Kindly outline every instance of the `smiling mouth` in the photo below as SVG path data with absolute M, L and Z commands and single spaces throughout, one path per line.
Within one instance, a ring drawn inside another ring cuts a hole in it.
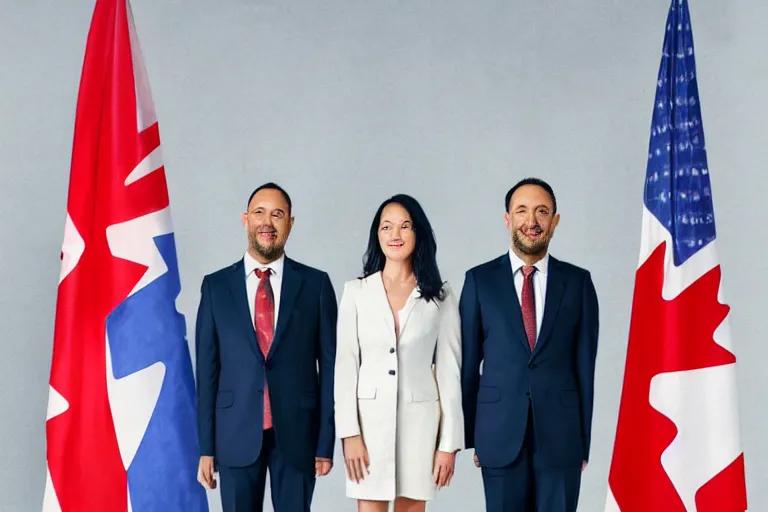
M 387 245 L 392 248 L 398 249 L 404 246 L 404 243 L 400 242 L 402 243 L 391 243 Z
M 540 228 L 534 228 L 526 231 L 522 231 L 522 234 L 526 237 L 530 239 L 537 240 L 541 238 L 543 234 L 543 230 Z

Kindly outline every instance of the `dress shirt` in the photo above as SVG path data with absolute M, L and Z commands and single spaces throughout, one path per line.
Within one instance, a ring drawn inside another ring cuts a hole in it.
M 536 319 L 536 332 L 538 337 L 541 326 L 543 317 L 546 293 L 548 264 L 549 262 L 549 254 L 547 253 L 544 257 L 535 263 L 536 270 L 533 274 L 533 284 Z M 514 282 L 518 298 L 519 303 L 522 304 L 521 296 L 524 279 L 521 268 L 525 263 L 510 248 L 509 253 L 510 261 L 514 278 Z
M 256 269 L 263 269 L 270 268 L 272 272 L 269 277 L 271 286 L 273 290 L 274 302 L 274 326 L 277 327 L 278 312 L 280 304 L 281 288 L 284 266 L 284 255 L 269 264 L 263 264 L 254 259 L 247 251 L 244 256 L 244 263 L 248 301 L 251 316 L 252 324 L 256 323 L 254 313 L 256 292 L 260 281 L 255 272 Z

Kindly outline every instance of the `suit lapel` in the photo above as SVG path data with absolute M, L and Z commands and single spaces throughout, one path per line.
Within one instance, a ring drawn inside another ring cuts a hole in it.
M 278 344 L 281 340 L 286 329 L 295 305 L 296 299 L 303 283 L 303 275 L 294 265 L 293 261 L 286 257 L 283 271 L 284 273 L 281 288 L 281 294 L 277 324 L 275 330 L 272 343 L 267 358 L 272 357 Z
M 501 298 L 500 303 L 505 305 L 507 314 L 503 315 L 509 320 L 509 325 L 512 330 L 514 337 L 517 338 L 527 352 L 530 353 L 530 349 L 524 327 L 520 303 L 517 294 L 515 286 L 511 263 L 507 254 L 505 254 L 499 258 L 498 274 L 496 281 L 497 293 Z
M 536 345 L 534 347 L 533 356 L 541 351 L 542 347 L 546 342 L 553 327 L 559 310 L 565 288 L 565 277 L 559 266 L 559 261 L 550 256 L 544 311 L 543 316 L 542 323 Z
M 411 292 L 411 293 L 407 299 L 405 304 L 402 310 L 402 314 L 401 321 L 399 327 L 399 338 L 402 339 L 403 337 L 403 333 L 406 328 L 406 326 L 413 311 L 417 304 L 421 299 L 417 298 L 420 292 L 418 286 Z
M 243 259 L 231 266 L 228 276 L 228 282 L 233 299 L 234 306 L 234 313 L 237 322 L 241 327 L 245 336 L 251 347 L 258 356 L 263 358 L 262 354 L 258 346 L 254 327 L 251 316 L 246 287 L 246 280 Z
M 384 286 L 381 272 L 379 271 L 369 276 L 365 281 L 369 284 L 369 288 L 373 299 L 382 319 L 385 323 L 388 332 L 394 342 L 397 338 L 395 331 L 394 320 L 394 315 L 388 301 L 386 290 Z

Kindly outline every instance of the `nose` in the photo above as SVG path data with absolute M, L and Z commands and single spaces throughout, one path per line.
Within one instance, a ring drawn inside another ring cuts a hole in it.
M 536 219 L 535 212 L 531 210 L 527 214 L 525 220 L 525 226 L 528 227 L 534 226 L 538 224 Z

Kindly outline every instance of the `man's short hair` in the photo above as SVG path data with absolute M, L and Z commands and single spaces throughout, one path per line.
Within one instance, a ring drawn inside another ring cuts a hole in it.
M 289 194 L 281 187 L 275 183 L 269 182 L 260 186 L 253 191 L 249 197 L 246 207 L 246 211 L 248 210 L 250 203 L 255 195 L 260 191 L 266 189 L 271 189 L 279 191 L 283 195 L 285 199 L 288 204 L 288 214 L 290 215 L 292 208 L 292 203 Z
M 551 197 L 553 205 L 553 213 L 557 213 L 557 205 L 554 192 L 551 186 L 546 182 L 538 178 L 529 177 L 519 181 L 507 193 L 505 197 L 505 211 L 509 212 L 510 203 L 512 196 L 516 190 L 525 185 L 535 185 L 544 189 Z

